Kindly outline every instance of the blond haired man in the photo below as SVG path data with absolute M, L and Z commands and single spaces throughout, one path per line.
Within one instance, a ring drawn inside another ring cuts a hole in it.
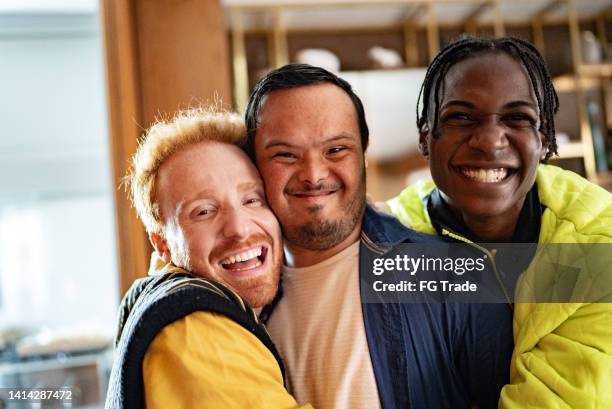
M 282 254 L 280 227 L 266 204 L 262 182 L 256 169 L 240 147 L 245 137 L 244 123 L 239 116 L 212 109 L 199 108 L 182 112 L 170 121 L 159 122 L 150 128 L 136 154 L 129 179 L 133 202 L 154 247 L 149 277 L 136 282 L 125 297 L 121 308 L 115 360 L 106 404 L 106 408 L 240 407 L 290 408 L 298 405 L 284 387 L 284 371 L 281 359 L 253 310 L 270 302 L 276 293 Z

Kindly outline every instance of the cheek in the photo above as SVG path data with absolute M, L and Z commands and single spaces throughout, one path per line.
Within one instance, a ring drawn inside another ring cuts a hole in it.
M 460 155 L 462 150 L 469 150 L 468 142 L 461 143 L 461 141 L 453 141 L 454 138 L 446 137 L 441 135 L 436 139 L 431 138 L 428 144 L 429 150 L 429 160 L 431 168 L 448 169 L 454 157 Z
M 266 195 L 270 203 L 275 203 L 282 199 L 283 192 L 286 187 L 291 176 L 290 170 L 283 166 L 279 166 L 270 165 L 260 168 L 261 175 L 264 182 Z
M 209 228 L 205 229 L 193 229 L 187 232 L 186 233 L 186 238 L 190 254 L 204 255 L 206 260 L 207 260 L 214 246 L 214 235 L 210 226 Z
M 348 189 L 356 190 L 360 188 L 362 176 L 365 169 L 362 158 L 356 157 L 339 163 L 335 163 L 331 169 L 334 174 L 345 184 Z
M 276 218 L 271 210 L 267 208 L 262 208 L 258 210 L 257 218 L 257 222 L 264 230 L 268 234 L 275 240 L 280 240 L 281 234 L 280 226 Z
M 438 143 L 434 142 L 430 142 L 428 145 L 428 159 L 430 167 L 432 174 L 440 173 L 440 170 L 447 167 L 446 165 L 448 161 L 448 158 L 445 158 L 444 146 Z
M 540 162 L 545 151 L 539 139 L 533 139 L 531 143 L 520 145 L 521 158 L 523 163 L 525 167 L 525 172 L 528 176 L 536 173 L 537 167 Z

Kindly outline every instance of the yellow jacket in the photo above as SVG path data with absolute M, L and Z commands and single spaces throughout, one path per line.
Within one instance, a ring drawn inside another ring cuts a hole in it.
M 235 293 L 215 282 L 195 277 L 171 264 L 165 264 L 153 253 L 150 277 L 136 281 L 122 303 L 115 361 L 111 375 L 106 409 L 164 408 L 269 408 L 273 409 L 312 408 L 308 405 L 300 407 L 284 386 L 281 360 L 275 354 L 272 342 L 255 314 Z M 142 385 L 135 384 L 141 379 Z
M 192 408 L 298 408 L 297 403 L 284 387 L 281 371 L 272 353 L 252 334 L 243 327 L 226 317 L 208 312 L 195 312 L 167 326 L 159 333 L 147 351 L 143 364 L 144 390 L 147 409 Z
M 499 404 L 502 409 L 531 408 L 563 409 L 568 408 L 612 408 L 612 303 L 516 303 L 514 310 L 513 330 L 515 346 L 510 371 L 511 383 L 503 388 Z M 550 165 L 539 165 L 536 180 L 540 201 L 546 208 L 542 215 L 539 243 L 612 243 L 612 194 L 571 172 Z M 387 203 L 391 212 L 405 224 L 419 231 L 436 234 L 422 200 L 436 187 L 430 182 L 420 182 L 407 188 Z M 597 280 L 608 290 L 612 276 L 612 266 L 608 265 L 601 271 L 606 276 L 592 277 L 581 277 L 582 281 Z M 517 295 L 529 291 L 535 271 L 528 271 L 518 280 Z

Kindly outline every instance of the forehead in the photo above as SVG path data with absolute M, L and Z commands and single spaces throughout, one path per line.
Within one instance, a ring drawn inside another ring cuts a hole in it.
M 508 102 L 520 100 L 536 104 L 536 97 L 528 75 L 523 65 L 518 61 L 504 53 L 485 53 L 460 62 L 451 67 L 444 78 L 441 102 L 452 100 L 467 100 L 471 102 L 480 100 L 497 105 L 503 105 Z
M 221 195 L 239 190 L 246 182 L 262 183 L 258 172 L 246 154 L 238 146 L 216 142 L 202 142 L 184 148 L 170 156 L 159 168 L 156 180 L 157 184 L 156 195 L 160 203 L 173 203 L 187 199 L 203 191 L 211 195 Z
M 267 96 L 259 113 L 257 137 L 264 139 L 274 138 L 291 142 L 311 142 L 342 133 L 359 140 L 359 128 L 356 110 L 350 97 L 342 88 L 330 83 L 317 84 L 273 91 Z

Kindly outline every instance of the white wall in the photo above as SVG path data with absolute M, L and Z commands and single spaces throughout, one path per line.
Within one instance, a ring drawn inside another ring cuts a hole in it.
M 111 181 L 105 94 L 102 38 L 97 7 L 39 12 L 33 7 L 24 12 L 0 10 L 0 327 L 12 324 L 53 327 L 84 322 L 113 326 L 117 304 L 117 261 L 112 193 L 114 188 Z

